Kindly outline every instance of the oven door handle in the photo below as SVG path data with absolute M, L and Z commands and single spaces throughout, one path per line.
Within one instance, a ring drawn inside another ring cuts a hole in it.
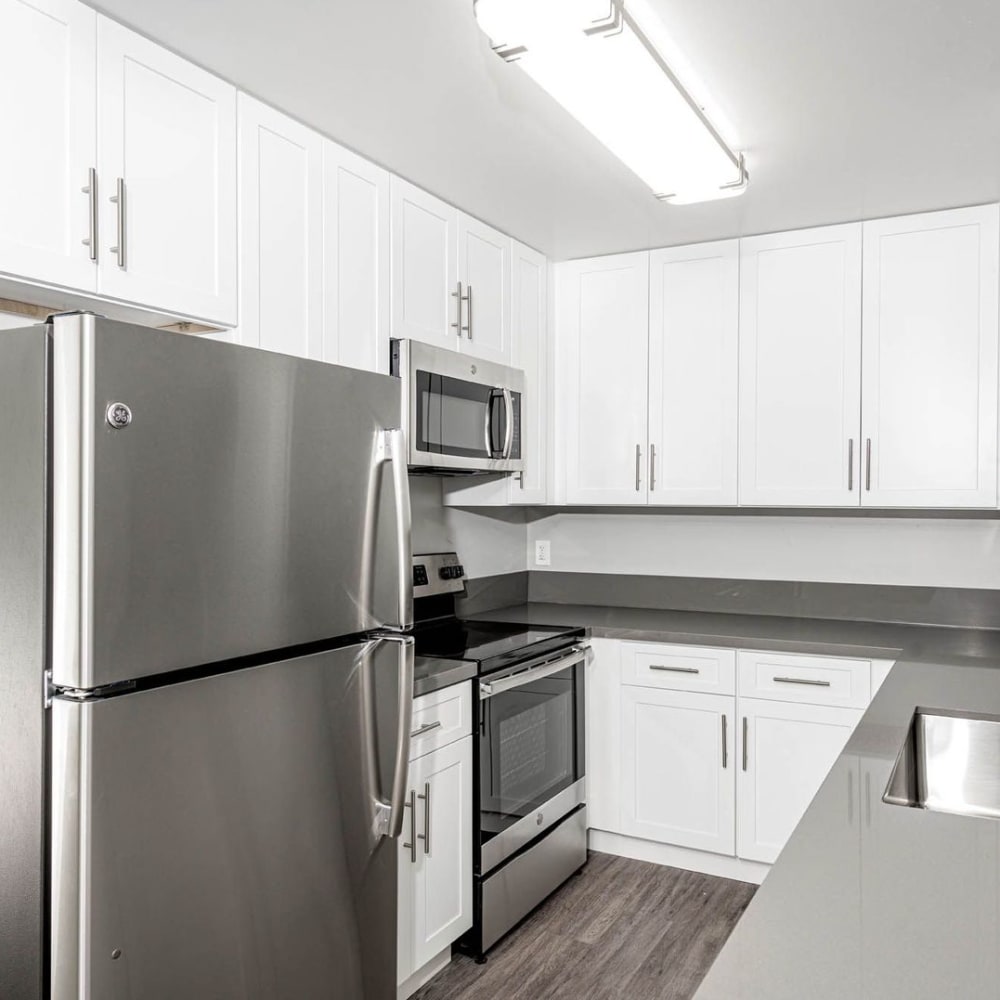
M 579 663 L 588 661 L 592 654 L 590 646 L 580 646 L 572 649 L 569 653 L 554 660 L 549 660 L 494 681 L 480 681 L 479 689 L 481 701 L 499 694 L 537 681 Z

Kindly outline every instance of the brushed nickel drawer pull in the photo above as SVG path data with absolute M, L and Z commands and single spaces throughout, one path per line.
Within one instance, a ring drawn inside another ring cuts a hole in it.
M 640 471 L 641 465 L 641 446 L 637 443 L 635 447 L 635 491 L 640 493 L 641 483 L 641 475 Z
M 649 669 L 653 671 L 671 672 L 689 674 L 700 674 L 700 668 L 687 667 L 658 664 L 650 664 Z
M 743 739 L 742 758 L 742 769 L 745 773 L 748 768 L 748 718 L 744 715 L 742 722 L 742 735 Z
M 831 681 L 814 679 L 787 677 L 785 676 L 774 676 L 773 681 L 778 683 L 794 684 L 821 687 L 831 687 Z
M 722 768 L 727 770 L 728 762 L 728 756 L 727 721 L 727 717 L 724 713 L 722 716 Z
M 871 491 L 871 455 L 872 445 L 871 438 L 866 438 L 866 445 L 865 472 L 865 487 L 866 491 Z
M 417 730 L 411 731 L 410 735 L 411 739 L 419 737 L 442 726 L 441 721 L 434 721 L 420 726 Z

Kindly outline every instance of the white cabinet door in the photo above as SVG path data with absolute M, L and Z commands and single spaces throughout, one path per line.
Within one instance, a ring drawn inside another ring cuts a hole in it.
M 557 461 L 564 463 L 565 501 L 571 504 L 636 505 L 647 503 L 646 477 L 649 253 L 643 252 L 568 262 L 557 266 L 556 339 L 557 405 L 555 415 L 558 436 Z
M 497 476 L 458 477 L 443 480 L 443 499 L 447 506 L 491 506 L 545 504 L 548 498 L 549 424 L 550 393 L 549 388 L 549 351 L 547 289 L 548 264 L 546 257 L 514 240 L 512 244 L 511 291 L 511 364 L 525 372 L 525 392 L 522 398 L 521 436 L 524 471 L 520 474 Z
M 392 282 L 392 337 L 418 340 L 455 349 L 459 347 L 459 327 L 460 303 L 457 293 L 457 210 L 424 191 L 393 175 L 390 182 L 391 202 Z
M 739 333 L 739 244 L 736 240 L 656 251 L 650 253 L 649 316 L 649 504 L 735 505 L 737 501 L 738 422 L 737 405 Z
M 98 134 L 101 231 L 99 293 L 148 306 L 225 325 L 235 325 L 237 317 L 237 220 L 236 93 L 232 86 L 112 21 L 98 17 Z M 118 185 L 124 188 L 124 200 L 113 202 Z
M 323 228 L 324 259 L 322 360 L 380 373 L 389 373 L 389 340 L 390 258 L 389 173 L 383 169 L 330 141 L 324 141 Z
M 622 779 L 622 830 L 625 834 L 669 844 L 732 855 L 735 848 L 735 768 L 733 722 L 736 699 L 726 696 L 626 686 L 621 689 Z
M 460 340 L 461 350 L 473 356 L 503 364 L 509 364 L 511 359 L 510 325 L 511 321 L 511 238 L 462 213 L 457 213 L 458 265 L 458 280 L 462 283 L 464 296 L 463 336 Z
M 0 38 L 5 40 L 0 68 L 5 149 L 0 158 L 0 272 L 91 292 L 96 289 L 97 268 L 90 249 L 83 241 L 90 239 L 90 194 L 82 189 L 89 185 L 89 170 L 97 167 L 95 129 L 96 47 L 96 14 L 89 8 L 72 0 L 0 0 Z
M 621 832 L 621 642 L 612 639 L 592 638 L 592 657 L 586 668 L 585 690 L 587 819 L 590 828 L 616 833 Z
M 1000 207 L 994 205 L 864 223 L 864 295 L 863 422 L 867 465 L 862 503 L 885 507 L 995 507 L 997 500 L 997 406 L 998 260 Z
M 399 871 L 400 901 L 398 982 L 402 982 L 437 955 L 472 926 L 472 740 L 469 736 L 415 760 L 410 765 L 408 806 L 403 836 L 400 840 Z M 402 938 L 407 931 L 410 935 L 409 946 Z M 411 908 L 404 912 L 404 900 Z
M 853 224 L 741 240 L 740 301 L 740 422 L 739 500 L 742 505 L 785 506 L 855 506 L 859 505 L 861 338 L 861 225 Z
M 737 705 L 740 728 L 739 756 L 737 775 L 737 855 L 744 859 L 769 863 L 775 861 L 864 713 L 860 710 L 739 698 Z
M 320 345 L 323 272 L 321 214 L 322 137 L 311 130 L 250 97 L 239 94 L 240 313 L 238 342 L 304 358 L 320 356 Z

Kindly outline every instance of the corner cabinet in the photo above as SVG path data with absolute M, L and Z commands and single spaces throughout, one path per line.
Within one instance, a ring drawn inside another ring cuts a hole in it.
M 727 506 L 737 503 L 737 398 L 739 342 L 739 244 L 736 240 L 652 251 L 649 264 L 648 502 L 652 505 Z
M 859 502 L 860 433 L 862 225 L 854 224 L 750 238 L 741 241 L 740 305 L 739 503 L 752 506 L 857 506 Z
M 318 356 L 320 345 L 323 273 L 322 223 L 322 167 L 323 141 L 317 133 L 246 95 L 239 94 L 240 317 L 237 338 L 239 343 L 305 358 Z
M 644 252 L 568 262 L 556 267 L 556 369 L 555 452 L 561 462 L 560 499 L 569 504 L 644 505 L 647 501 L 647 410 L 649 254 Z
M 96 13 L 74 0 L 0 0 L 0 37 L 7 40 L 0 66 L 0 92 L 5 93 L 3 127 L 8 146 L 0 161 L 0 273 L 94 293 L 97 281 L 96 244 L 96 233 L 90 232 L 89 199 L 90 170 L 96 167 Z
M 995 507 L 997 502 L 998 254 L 1000 247 L 1000 207 L 992 205 L 864 223 L 864 329 L 862 407 L 865 460 L 863 504 L 880 507 Z
M 467 683 L 428 694 L 414 700 L 414 716 L 417 729 L 412 738 L 403 835 L 399 840 L 398 873 L 397 981 L 400 997 L 409 996 L 449 958 L 451 944 L 472 927 L 472 824 L 473 817 L 472 788 L 471 685 Z M 433 731 L 430 739 L 421 732 Z
M 100 228 L 98 293 L 228 325 L 237 321 L 237 222 L 236 91 L 232 86 L 113 21 L 98 16 L 97 115 Z

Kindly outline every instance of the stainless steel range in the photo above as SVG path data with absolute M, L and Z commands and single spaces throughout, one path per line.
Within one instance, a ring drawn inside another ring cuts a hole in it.
M 438 662 L 461 660 L 478 664 L 475 707 L 474 870 L 474 928 L 460 941 L 460 947 L 478 958 L 586 862 L 585 741 L 585 665 L 590 653 L 586 630 L 579 628 L 458 619 L 455 613 L 455 595 L 465 591 L 464 571 L 455 552 L 414 556 L 414 612 L 417 657 Z

